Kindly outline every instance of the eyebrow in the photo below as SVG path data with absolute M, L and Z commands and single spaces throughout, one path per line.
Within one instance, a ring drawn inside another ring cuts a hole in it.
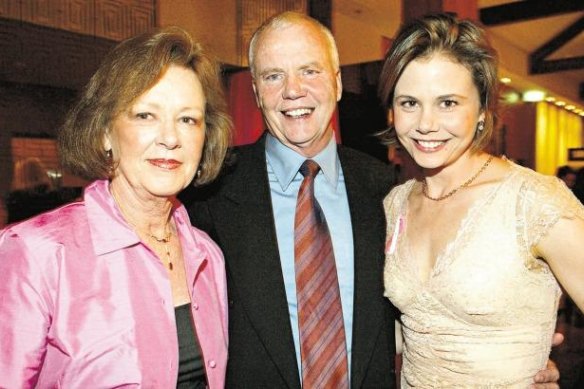
M 314 61 L 307 63 L 297 67 L 297 69 L 299 69 L 303 70 L 308 68 L 312 68 L 312 67 L 320 69 L 324 69 L 325 67 L 324 65 L 317 61 Z M 277 73 L 285 73 L 285 69 L 278 67 L 272 67 L 264 69 L 260 72 L 259 73 L 260 76 L 265 76 L 266 74 Z
M 452 94 L 446 94 L 437 96 L 436 99 L 438 100 L 442 100 L 456 98 L 465 100 L 469 98 L 466 96 L 454 93 L 450 93 Z M 400 95 L 396 95 L 394 96 L 394 100 L 406 98 L 409 99 L 419 100 L 420 99 L 416 97 L 411 95 L 406 94 L 402 94 Z

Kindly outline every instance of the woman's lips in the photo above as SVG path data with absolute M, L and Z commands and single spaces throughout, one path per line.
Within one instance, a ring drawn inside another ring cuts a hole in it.
M 173 159 L 148 159 L 148 162 L 153 165 L 160 168 L 164 169 L 171 170 L 178 168 L 182 163 Z

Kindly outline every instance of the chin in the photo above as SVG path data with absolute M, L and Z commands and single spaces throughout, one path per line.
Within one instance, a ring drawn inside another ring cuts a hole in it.
M 147 189 L 151 194 L 157 197 L 174 197 L 188 185 L 181 185 L 174 183 L 169 183 L 166 185 L 160 183 L 151 186 Z

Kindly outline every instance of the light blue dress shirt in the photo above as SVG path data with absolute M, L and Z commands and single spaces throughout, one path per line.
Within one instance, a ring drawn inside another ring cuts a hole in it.
M 354 283 L 354 256 L 352 227 L 347 193 L 343 174 L 337 152 L 337 146 L 333 136 L 326 148 L 313 158 L 322 167 L 315 180 L 315 196 L 324 213 L 331 235 L 338 276 L 346 337 L 349 368 L 350 373 L 351 355 Z M 277 139 L 268 134 L 266 141 L 267 168 L 278 244 L 296 353 L 299 369 L 301 369 L 294 259 L 294 221 L 297 196 L 303 177 L 298 170 L 306 158 L 280 143 Z

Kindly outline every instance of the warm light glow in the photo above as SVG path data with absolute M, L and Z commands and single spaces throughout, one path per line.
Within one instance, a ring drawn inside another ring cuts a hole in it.
M 501 83 L 506 84 L 510 84 L 512 80 L 508 77 L 502 77 L 500 80 Z
M 564 107 L 566 110 L 573 111 L 575 108 L 575 106 L 573 105 L 568 105 Z
M 510 92 L 504 94 L 504 101 L 510 104 L 513 104 L 519 102 L 521 98 L 520 94 L 514 91 L 510 91 Z
M 544 100 L 545 96 L 545 92 L 538 90 L 530 90 L 523 93 L 523 101 L 528 102 L 538 102 Z
M 555 104 L 560 107 L 562 107 L 566 105 L 567 104 L 563 101 L 556 101 Z
M 549 96 L 545 98 L 545 101 L 549 102 L 553 102 L 556 101 L 555 97 Z

